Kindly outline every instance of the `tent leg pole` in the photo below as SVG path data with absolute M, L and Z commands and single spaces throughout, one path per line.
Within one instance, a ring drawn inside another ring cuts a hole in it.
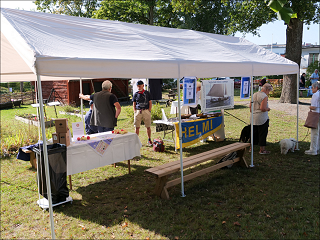
M 38 91 L 39 99 L 39 104 L 41 128 L 42 132 L 43 148 L 44 161 L 45 169 L 46 180 L 48 197 L 49 207 L 50 219 L 51 229 L 51 233 L 52 239 L 55 239 L 54 225 L 53 214 L 51 191 L 50 177 L 49 168 L 48 155 L 46 139 L 46 135 L 44 118 L 43 103 L 42 91 L 41 84 L 41 80 L 39 75 L 37 74 Z
M 180 149 L 179 147 L 180 153 L 180 162 L 181 180 L 181 196 L 184 197 L 186 196 L 184 192 L 184 182 L 183 169 L 183 165 L 182 148 L 182 132 L 181 123 L 181 119 L 180 94 L 180 65 L 178 65 L 178 77 L 177 81 L 178 99 L 178 103 L 179 121 L 179 143 Z
M 83 112 L 83 99 L 80 99 L 81 107 L 81 120 L 84 125 Z M 82 84 L 82 79 L 80 76 L 80 93 L 83 93 Z M 89 107 L 90 109 L 90 106 Z
M 299 138 L 298 140 L 299 136 L 299 86 L 300 78 L 300 74 L 298 71 L 297 76 L 297 128 L 296 126 L 297 130 L 296 129 L 297 133 L 297 136 L 296 141 L 297 139 L 296 146 L 296 150 L 299 150 Z
M 253 76 L 250 77 L 251 81 L 250 80 L 251 84 L 251 101 L 250 99 L 251 103 L 251 138 L 250 136 L 251 142 L 251 162 L 250 167 L 254 167 L 253 160 L 253 110 L 252 112 L 253 106 Z

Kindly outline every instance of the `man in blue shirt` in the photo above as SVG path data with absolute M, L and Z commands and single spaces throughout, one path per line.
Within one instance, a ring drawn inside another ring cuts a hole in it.
M 312 85 L 313 83 L 319 81 L 318 69 L 315 69 L 314 73 L 312 74 L 310 78 L 311 82 Z
M 98 127 L 93 125 L 90 125 L 91 118 L 93 106 L 93 102 L 92 99 L 89 103 L 89 108 L 90 108 L 88 112 L 86 113 L 85 118 L 85 130 L 87 135 L 94 134 L 94 133 L 98 133 Z
M 151 115 L 152 103 L 150 94 L 148 91 L 144 90 L 144 84 L 141 80 L 137 82 L 137 86 L 138 90 L 136 93 L 134 93 L 132 101 L 133 101 L 134 118 L 134 122 L 135 130 L 136 134 L 139 135 L 141 120 L 143 120 L 146 128 L 147 128 L 148 141 L 148 145 L 152 147 L 151 134 Z

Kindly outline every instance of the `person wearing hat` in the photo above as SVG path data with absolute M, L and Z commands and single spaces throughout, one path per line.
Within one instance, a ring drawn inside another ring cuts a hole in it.
M 87 135 L 94 134 L 94 133 L 98 133 L 98 127 L 93 125 L 90 125 L 91 118 L 93 106 L 93 102 L 92 99 L 89 103 L 89 108 L 90 108 L 88 112 L 86 113 L 85 118 L 85 130 Z
M 121 107 L 116 96 L 111 92 L 112 88 L 112 84 L 108 79 L 102 83 L 102 91 L 96 93 L 91 95 L 84 95 L 81 93 L 79 94 L 79 98 L 89 101 L 90 100 L 94 101 L 91 118 L 90 125 L 98 126 L 98 133 L 103 132 L 110 131 L 114 130 L 114 127 L 117 126 L 117 119 L 121 111 Z
M 143 120 L 146 128 L 147 128 L 148 141 L 148 145 L 152 147 L 151 134 L 151 113 L 152 105 L 151 96 L 149 92 L 145 90 L 144 89 L 144 82 L 140 80 L 137 83 L 137 85 L 138 91 L 133 95 L 132 102 L 133 100 L 134 120 L 135 131 L 138 136 L 139 136 L 139 132 L 141 123 L 141 120 Z

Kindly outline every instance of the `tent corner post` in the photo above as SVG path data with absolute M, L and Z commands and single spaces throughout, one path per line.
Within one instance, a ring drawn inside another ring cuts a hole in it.
M 52 199 L 50 177 L 49 167 L 48 154 L 46 136 L 45 124 L 44 119 L 43 101 L 42 92 L 41 81 L 40 76 L 41 75 L 37 74 L 37 83 L 38 87 L 39 103 L 40 121 L 41 123 L 40 125 L 42 132 L 43 148 L 44 162 L 46 179 L 49 207 L 50 218 L 51 232 L 52 239 L 55 239 L 54 225 L 53 214 Z
M 177 81 L 178 99 L 178 103 L 179 121 L 179 125 L 178 123 L 179 131 L 179 142 L 180 158 L 180 162 L 181 180 L 181 196 L 184 197 L 186 196 L 184 192 L 184 183 L 183 166 L 182 148 L 182 135 L 181 118 L 181 112 L 180 95 L 180 64 L 178 64 L 178 76 Z
M 300 75 L 299 70 L 298 68 L 297 77 L 297 124 L 296 129 L 297 133 L 296 137 L 297 136 L 296 146 L 296 150 L 299 150 L 299 89 Z

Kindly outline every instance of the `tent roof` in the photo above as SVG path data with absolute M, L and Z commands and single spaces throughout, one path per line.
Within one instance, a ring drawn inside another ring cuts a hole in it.
M 43 76 L 63 77 L 69 79 L 73 77 L 94 78 L 175 78 L 185 76 L 209 77 L 220 76 L 253 76 L 287 74 L 295 74 L 299 70 L 297 64 L 272 52 L 241 38 L 200 32 L 191 30 L 169 28 L 105 20 L 84 18 L 44 13 L 1 8 L 1 77 L 4 81 L 11 76 L 20 73 L 37 73 Z

